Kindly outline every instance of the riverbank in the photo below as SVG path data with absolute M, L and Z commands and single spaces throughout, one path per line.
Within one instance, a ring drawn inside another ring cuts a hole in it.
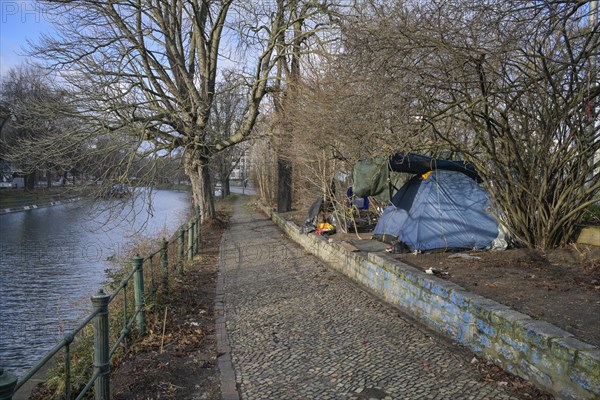
M 94 192 L 98 188 L 82 186 L 63 186 L 63 187 L 24 189 L 4 189 L 0 190 L 0 215 L 9 213 L 25 211 L 71 203 L 83 200 L 87 198 L 92 198 L 99 194 Z M 152 188 L 155 190 L 166 190 L 187 192 L 191 192 L 191 187 L 187 185 L 159 184 Z
M 107 283 L 106 271 L 114 269 L 118 265 L 131 259 L 130 249 L 141 241 L 148 241 L 154 238 L 171 237 L 181 224 L 189 219 L 191 205 L 189 193 L 156 190 L 152 194 L 152 213 L 148 212 L 147 204 L 148 196 L 140 196 L 124 208 L 100 209 L 111 204 L 102 200 L 96 208 L 87 196 L 81 203 L 0 215 L 0 231 L 2 254 L 0 261 L 3 277 L 0 287 L 0 329 L 3 333 L 0 355 L 4 369 L 14 375 L 23 376 L 62 338 L 65 332 L 75 327 L 90 310 L 90 296 Z M 159 243 L 147 252 L 161 248 Z M 156 257 L 153 264 L 159 265 Z
M 194 258 L 193 262 L 186 263 L 183 278 L 173 272 L 179 271 L 178 266 L 173 268 L 168 298 L 162 298 L 157 302 L 148 302 L 146 311 L 147 335 L 139 338 L 132 337 L 128 343 L 127 352 L 115 358 L 115 364 L 111 366 L 111 399 L 181 398 L 220 399 L 219 369 L 217 359 L 219 355 L 216 343 L 215 314 L 215 294 L 219 262 L 221 238 L 237 196 L 233 195 L 225 199 L 217 201 L 217 219 L 203 224 L 201 237 L 200 254 Z M 49 394 L 41 385 L 31 399 L 39 400 L 48 398 Z M 145 277 L 153 281 L 154 272 Z
M 79 186 L 67 186 L 65 187 L 43 188 L 36 188 L 31 190 L 25 189 L 0 189 L 0 215 L 9 213 L 18 212 L 70 203 L 82 200 L 93 195 L 93 188 L 87 188 Z M 166 190 L 188 192 L 192 190 L 190 185 L 161 183 L 153 186 L 153 190 Z M 232 187 L 232 193 L 249 194 L 256 194 L 252 188 Z M 220 189 L 215 190 L 215 197 L 220 197 Z
M 232 212 L 237 196 L 233 195 L 217 201 L 217 219 L 212 222 L 204 223 L 202 229 L 200 255 L 195 257 L 193 262 L 186 267 L 185 279 L 178 281 L 167 304 L 157 310 L 148 310 L 147 317 L 149 335 L 142 340 L 131 345 L 131 350 L 124 356 L 120 365 L 113 367 L 111 377 L 111 393 L 113 398 L 126 400 L 155 398 L 174 399 L 184 398 L 213 399 L 221 399 L 218 362 L 217 335 L 215 323 L 215 297 L 220 255 L 219 251 L 222 236 Z
M 82 200 L 85 196 L 85 189 L 80 187 L 61 187 L 59 188 L 38 188 L 30 190 L 22 189 L 4 189 L 0 190 L 0 215 L 13 212 L 17 212 L 46 207 L 70 203 Z

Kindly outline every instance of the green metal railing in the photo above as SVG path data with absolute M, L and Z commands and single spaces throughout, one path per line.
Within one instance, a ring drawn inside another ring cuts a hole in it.
M 184 274 L 184 257 L 187 253 L 187 260 L 192 262 L 194 254 L 200 253 L 200 215 L 197 207 L 194 217 L 180 228 L 170 241 L 163 239 L 161 248 L 143 258 L 137 255 L 130 261 L 134 268 L 120 283 L 113 293 L 108 295 L 101 288 L 91 299 L 93 311 L 58 343 L 24 376 L 20 379 L 0 367 L 0 400 L 8 400 L 50 360 L 60 351 L 64 349 L 65 381 L 65 398 L 69 400 L 73 398 L 71 392 L 71 346 L 76 336 L 92 321 L 94 330 L 94 344 L 93 363 L 90 367 L 91 376 L 85 386 L 74 399 L 82 399 L 94 385 L 96 400 L 108 400 L 110 396 L 110 361 L 121 345 L 127 351 L 127 338 L 135 325 L 140 335 L 147 335 L 145 309 L 145 300 L 158 293 L 153 264 L 154 257 L 158 256 L 160 265 L 162 296 L 167 297 L 169 293 L 169 254 L 177 254 L 173 268 L 179 268 L 179 273 Z M 109 341 L 109 304 L 119 295 L 123 295 L 123 327 L 111 348 Z M 127 288 L 133 279 L 134 309 L 131 313 L 127 294 Z M 144 264 L 151 274 L 149 286 L 144 284 Z

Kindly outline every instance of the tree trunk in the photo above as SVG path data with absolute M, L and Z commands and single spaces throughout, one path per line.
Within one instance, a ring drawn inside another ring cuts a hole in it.
M 199 194 L 197 198 L 199 202 L 200 207 L 203 220 L 208 219 L 213 219 L 216 217 L 214 201 L 214 194 L 213 189 L 208 162 L 199 164 L 198 168 L 200 179 L 201 184 L 199 188 Z
M 215 218 L 214 195 L 212 188 L 209 165 L 207 160 L 202 161 L 197 160 L 190 155 L 186 154 L 184 160 L 184 169 L 191 182 L 194 204 L 195 206 L 199 206 L 203 220 Z
M 281 213 L 291 211 L 292 207 L 292 165 L 290 161 L 286 159 L 278 158 L 277 162 L 278 168 L 278 181 L 277 204 L 277 212 Z
M 46 180 L 47 178 L 46 185 L 48 189 L 52 187 L 52 174 L 50 170 L 48 168 L 46 175 Z
M 25 189 L 30 190 L 34 189 L 37 177 L 37 172 L 34 171 L 25 175 L 24 183 Z
M 225 178 L 227 179 L 223 179 L 222 184 L 222 198 L 226 198 L 225 197 L 230 195 L 230 186 L 229 177 Z

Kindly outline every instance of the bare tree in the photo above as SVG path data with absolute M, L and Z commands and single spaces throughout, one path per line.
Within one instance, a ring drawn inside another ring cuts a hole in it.
M 49 0 L 45 2 L 60 21 L 59 36 L 46 36 L 34 48 L 34 54 L 44 58 L 62 72 L 62 76 L 77 95 L 79 111 L 95 136 L 114 133 L 132 137 L 138 144 L 137 151 L 147 154 L 160 154 L 183 148 L 184 168 L 191 181 L 195 200 L 207 219 L 215 216 L 209 162 L 213 155 L 246 139 L 255 124 L 261 101 L 267 91 L 269 74 L 277 59 L 275 49 L 287 27 L 294 23 L 292 15 L 286 12 L 286 4 L 281 0 L 257 7 L 231 1 L 157 0 L 144 2 L 133 0 L 114 2 Z M 226 48 L 232 48 L 241 43 L 253 46 L 246 51 L 249 58 L 241 63 L 247 72 L 245 78 L 248 89 L 247 107 L 243 122 L 226 138 L 210 136 L 207 128 L 213 105 L 219 65 Z
M 0 141 L 2 148 L 0 158 L 12 162 L 25 176 L 26 188 L 32 189 L 36 183 L 36 179 L 42 171 L 46 170 L 46 184 L 50 188 L 53 178 L 53 174 L 64 173 L 71 170 L 72 166 L 59 159 L 48 157 L 35 157 L 35 152 L 24 151 L 24 143 L 41 143 L 60 136 L 65 128 L 73 122 L 63 115 L 69 108 L 65 93 L 42 68 L 32 65 L 21 65 L 8 71 L 1 81 L 0 98 Z M 55 113 L 50 110 L 60 110 L 64 113 Z
M 337 5 L 331 2 L 316 3 L 312 1 L 293 0 L 288 3 L 292 23 L 288 33 L 289 40 L 284 36 L 279 38 L 277 50 L 280 56 L 277 63 L 277 72 L 273 87 L 273 108 L 272 121 L 273 143 L 277 156 L 277 212 L 286 212 L 292 209 L 293 179 L 293 156 L 290 144 L 295 136 L 294 127 L 289 120 L 289 114 L 294 105 L 298 89 L 301 83 L 302 59 L 306 59 L 309 54 L 320 52 L 332 40 L 331 33 L 335 26 L 334 21 L 338 14 Z M 322 18 L 307 18 L 308 15 L 320 15 Z
M 209 126 L 210 135 L 214 136 L 215 140 L 227 138 L 237 130 L 243 122 L 245 111 L 247 108 L 246 99 L 247 97 L 243 91 L 244 86 L 239 83 L 234 74 L 224 74 L 224 79 L 218 83 Z M 230 194 L 230 189 L 229 180 L 232 172 L 237 166 L 244 155 L 248 144 L 245 142 L 227 148 L 213 156 L 212 163 L 215 173 L 216 178 L 221 182 L 221 195 L 224 197 Z
M 408 133 L 420 142 L 406 141 L 403 149 L 447 149 L 459 152 L 476 166 L 494 202 L 496 215 L 518 238 L 531 247 L 553 247 L 571 240 L 585 208 L 600 200 L 600 177 L 592 175 L 598 163 L 590 161 L 600 148 L 599 126 L 590 119 L 597 113 L 600 93 L 594 61 L 599 57 L 599 26 L 589 24 L 589 5 L 584 2 L 526 2 L 514 1 L 474 3 L 469 1 L 456 0 L 430 3 L 398 2 L 385 5 L 369 4 L 359 11 L 358 16 L 345 30 L 345 58 L 357 66 L 363 81 L 372 84 L 387 101 L 389 121 L 387 132 Z

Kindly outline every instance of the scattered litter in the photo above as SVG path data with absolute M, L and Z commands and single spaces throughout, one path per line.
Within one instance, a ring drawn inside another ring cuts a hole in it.
M 474 364 L 478 362 L 478 359 L 475 357 L 474 356 L 470 362 L 472 364 Z
M 423 366 L 424 369 L 429 369 L 429 363 L 424 363 Z
M 315 234 L 325 235 L 335 234 L 335 227 L 331 224 L 327 222 L 326 222 L 316 224 Z
M 386 247 L 385 251 L 392 254 L 409 253 L 410 251 L 409 247 L 405 244 L 401 242 L 397 241 L 396 241 L 391 244 L 392 245 L 386 246 Z
M 461 258 L 469 260 L 481 260 L 481 257 L 469 255 L 470 254 L 459 253 L 455 253 L 451 255 L 447 258 Z
M 502 381 L 501 382 L 497 382 L 498 386 L 508 386 L 508 382 Z
M 428 274 L 432 275 L 436 273 L 438 271 L 436 270 L 432 267 L 431 267 L 426 270 L 425 271 L 426 274 Z
M 391 351 L 387 349 L 384 349 L 384 353 L 391 353 Z
M 189 324 L 194 327 L 196 327 L 200 326 L 200 323 L 196 322 L 190 322 Z

